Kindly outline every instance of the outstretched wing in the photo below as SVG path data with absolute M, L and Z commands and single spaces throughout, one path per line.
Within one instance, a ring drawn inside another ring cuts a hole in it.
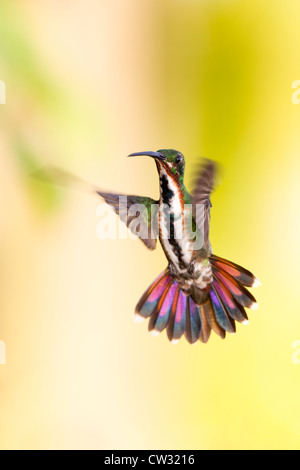
M 209 249 L 209 235 L 210 213 L 211 202 L 210 199 L 210 195 L 215 186 L 217 171 L 217 166 L 216 162 L 204 158 L 194 182 L 194 188 L 191 194 L 192 200 L 193 216 L 196 222 L 197 227 L 201 232 L 203 236 L 203 246 L 205 249 Z
M 115 211 L 119 216 L 122 221 L 126 223 L 127 227 L 136 235 L 140 238 L 145 245 L 151 250 L 155 249 L 158 235 L 158 202 L 150 198 L 132 195 L 121 195 L 96 191 L 104 199 L 106 203 L 113 207 Z

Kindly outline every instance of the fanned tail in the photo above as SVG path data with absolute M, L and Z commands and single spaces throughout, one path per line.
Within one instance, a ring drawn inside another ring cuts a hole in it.
M 178 282 L 170 273 L 168 269 L 164 270 L 147 289 L 136 306 L 135 313 L 137 321 L 149 318 L 148 328 L 153 335 L 157 335 L 166 329 L 168 339 L 172 342 L 176 342 L 184 335 L 188 342 L 192 344 L 199 340 L 206 343 L 210 336 L 212 330 L 222 338 L 226 337 L 226 332 L 234 333 L 236 330 L 235 321 L 245 323 L 248 319 L 245 308 L 258 308 L 254 297 L 246 288 L 260 285 L 258 279 L 250 272 L 240 266 L 222 258 L 212 255 L 210 259 L 213 276 L 213 281 L 210 288 L 208 300 L 198 306 L 191 296 L 185 294 Z
M 135 311 L 135 317 L 137 321 L 149 318 L 148 328 L 153 335 L 157 335 L 165 329 L 169 340 L 175 343 L 184 335 L 190 343 L 194 343 L 199 339 L 205 342 L 208 340 L 210 333 L 210 328 L 206 320 L 205 313 L 202 321 L 202 306 L 197 306 L 190 296 L 186 296 L 175 278 L 171 276 L 168 269 L 165 269 L 148 288 L 143 295 L 137 305 Z

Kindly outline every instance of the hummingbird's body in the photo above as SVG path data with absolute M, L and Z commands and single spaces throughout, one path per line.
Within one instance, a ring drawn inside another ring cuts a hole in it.
M 149 318 L 149 330 L 156 334 L 166 328 L 168 337 L 171 341 L 176 341 L 184 334 L 189 342 L 193 343 L 199 339 L 203 342 L 207 341 L 212 329 L 224 339 L 226 332 L 235 332 L 235 321 L 244 322 L 248 319 L 244 308 L 258 308 L 255 299 L 245 287 L 254 287 L 260 284 L 258 279 L 251 273 L 242 267 L 222 258 L 213 255 L 209 240 L 210 204 L 210 195 L 214 185 L 216 166 L 214 162 L 207 160 L 197 178 L 193 193 L 189 194 L 183 183 L 185 164 L 183 155 L 178 150 L 164 149 L 156 152 L 140 152 L 129 156 L 147 155 L 155 159 L 160 181 L 160 197 L 158 201 L 146 197 L 126 196 L 126 208 L 121 208 L 120 195 L 97 191 L 115 210 L 131 230 L 138 235 L 149 249 L 154 250 L 158 238 L 168 261 L 168 266 L 148 288 L 137 304 L 135 312 L 138 320 Z M 141 209 L 137 210 L 136 205 Z
M 157 164 L 160 176 L 159 224 L 159 239 L 163 249 L 169 262 L 169 269 L 181 284 L 185 292 L 190 292 L 191 283 L 199 286 L 204 289 L 208 283 L 212 281 L 212 274 L 210 265 L 208 261 L 208 251 L 205 258 L 206 266 L 199 260 L 194 264 L 194 270 L 201 273 L 199 277 L 195 278 L 189 271 L 192 260 L 195 259 L 194 246 L 195 243 L 189 229 L 189 221 L 192 217 L 191 204 L 192 206 L 192 198 L 183 184 L 178 183 L 174 175 L 171 171 L 166 171 L 163 167 L 161 163 Z
M 37 178 L 47 180 L 51 177 L 64 184 L 69 183 L 80 184 L 98 194 L 111 206 L 132 232 L 136 234 L 150 250 L 155 249 L 158 238 L 168 261 L 168 266 L 151 284 L 140 299 L 134 311 L 137 321 L 149 318 L 149 330 L 155 335 L 166 329 L 169 340 L 176 342 L 184 335 L 191 344 L 199 340 L 207 343 L 212 329 L 223 339 L 227 332 L 235 333 L 235 321 L 244 323 L 248 321 L 245 308 L 257 309 L 257 303 L 246 287 L 256 287 L 260 285 L 259 281 L 251 272 L 236 264 L 213 254 L 209 239 L 210 211 L 211 206 L 210 195 L 215 185 L 216 163 L 206 159 L 197 177 L 193 191 L 189 194 L 184 184 L 185 161 L 181 153 L 172 149 L 165 149 L 155 152 L 139 152 L 128 156 L 146 155 L 155 159 L 159 176 L 160 196 L 158 201 L 145 197 L 130 195 L 125 196 L 101 191 L 87 184 L 79 178 L 57 168 L 51 167 L 34 173 Z
M 137 320 L 149 318 L 149 330 L 155 335 L 166 329 L 168 337 L 172 342 L 177 342 L 183 334 L 189 342 L 193 343 L 199 339 L 203 342 L 208 341 L 212 329 L 224 339 L 226 331 L 235 333 L 235 321 L 246 322 L 248 318 L 244 307 L 257 308 L 257 303 L 246 287 L 254 287 L 260 284 L 258 279 L 249 271 L 236 264 L 212 254 L 209 238 L 210 206 L 210 195 L 214 185 L 216 166 L 214 162 L 207 160 L 197 178 L 195 188 L 192 194 L 188 194 L 183 181 L 185 164 L 183 155 L 178 150 L 164 149 L 156 152 L 144 152 L 134 153 L 129 156 L 147 155 L 155 159 L 160 181 L 160 197 L 158 201 L 147 197 L 127 196 L 125 212 L 120 205 L 119 195 L 97 191 L 108 204 L 112 205 L 121 218 L 133 232 L 137 234 L 146 246 L 152 250 L 156 247 L 156 241 L 158 237 L 168 261 L 168 267 L 156 278 L 143 295 L 136 306 L 135 313 Z
M 185 207 L 185 202 L 190 203 L 191 201 L 188 192 L 184 193 L 184 189 L 177 185 L 172 176 L 167 174 L 163 169 L 160 169 L 160 188 L 159 211 L 159 239 L 169 263 L 173 264 L 177 271 L 186 270 L 191 261 L 192 242 L 189 237 L 189 235 L 185 229 L 185 222 L 188 210 Z M 182 237 L 178 238 L 175 237 L 176 230 L 182 230 Z M 186 196 L 184 201 L 183 194 Z

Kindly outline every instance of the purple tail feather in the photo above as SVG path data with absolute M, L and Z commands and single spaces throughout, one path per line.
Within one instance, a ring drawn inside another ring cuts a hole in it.
M 251 273 L 242 267 L 222 258 L 212 255 L 210 259 L 213 275 L 213 281 L 210 288 L 208 300 L 198 306 L 191 296 L 185 294 L 175 278 L 171 276 L 168 269 L 164 270 L 147 289 L 136 306 L 135 313 L 138 321 L 149 317 L 149 331 L 156 335 L 166 329 L 168 339 L 175 343 L 184 335 L 188 342 L 192 344 L 199 340 L 205 344 L 208 340 L 212 330 L 222 338 L 226 337 L 226 332 L 234 333 L 236 329 L 235 321 L 245 323 L 248 319 L 245 308 L 258 308 L 255 299 L 245 287 L 255 287 L 259 285 L 258 279 Z

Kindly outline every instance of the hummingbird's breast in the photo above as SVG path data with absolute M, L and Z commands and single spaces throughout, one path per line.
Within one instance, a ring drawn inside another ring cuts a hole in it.
M 195 247 L 195 238 L 189 229 L 192 217 L 192 204 L 185 204 L 184 192 L 176 181 L 168 171 L 160 168 L 160 189 L 161 195 L 159 203 L 159 236 L 160 242 L 168 260 L 170 270 L 180 283 L 183 290 L 190 293 L 194 291 L 194 296 L 200 290 L 205 289 L 212 281 L 212 273 L 210 261 L 201 255 L 201 250 Z M 202 293 L 200 296 L 202 300 Z
M 160 188 L 161 196 L 159 206 L 159 236 L 162 247 L 169 261 L 173 264 L 177 271 L 186 271 L 192 259 L 193 243 L 186 229 L 186 220 L 191 207 L 185 205 L 182 191 L 176 182 L 165 170 L 161 169 L 160 174 Z

